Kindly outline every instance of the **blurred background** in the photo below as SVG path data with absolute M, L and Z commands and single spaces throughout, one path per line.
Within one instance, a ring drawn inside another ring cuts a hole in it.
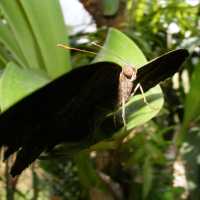
M 0 164 L 0 199 L 11 200 L 47 199 L 56 200 L 88 200 L 167 200 L 180 199 L 200 200 L 200 194 L 200 49 L 200 0 L 194 0 L 79 0 L 31 0 L 27 1 L 17 0 L 0 0 L 0 107 L 2 112 L 21 98 L 71 69 L 90 63 L 94 57 L 80 52 L 69 52 L 58 49 L 55 44 L 62 43 L 67 43 L 74 47 L 87 49 L 97 52 L 96 47 L 89 45 L 94 41 L 104 44 L 109 28 L 113 27 L 123 32 L 137 44 L 149 61 L 173 49 L 186 48 L 191 55 L 181 70 L 170 79 L 161 84 L 164 96 L 165 102 L 163 107 L 157 116 L 130 131 L 124 143 L 117 149 L 102 148 L 101 150 L 77 154 L 76 158 L 54 158 L 37 161 L 22 173 L 19 177 L 12 179 L 9 174 L 10 167 L 13 162 L 14 156 L 7 161 Z

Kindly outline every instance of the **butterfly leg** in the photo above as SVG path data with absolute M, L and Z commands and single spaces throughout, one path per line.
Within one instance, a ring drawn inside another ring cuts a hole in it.
M 143 98 L 144 103 L 152 109 L 155 110 L 159 109 L 158 108 L 152 107 L 147 100 L 145 95 L 144 92 L 144 91 L 140 83 L 138 83 L 134 89 L 133 94 L 132 92 L 131 96 L 135 96 L 134 95 L 137 91 L 139 89 L 141 94 Z
M 138 89 L 140 89 L 141 93 L 143 93 L 144 96 L 143 88 L 141 91 L 140 87 L 141 89 L 142 87 L 140 83 L 137 83 L 136 87 L 134 89 L 133 94 L 132 92 L 131 96 L 134 96 Z
M 146 97 L 144 93 L 144 91 L 140 83 L 138 83 L 140 91 L 142 95 L 144 103 L 148 105 L 150 104 L 148 103 Z
M 122 118 L 124 126 L 126 127 L 126 108 L 125 105 L 126 107 L 125 103 L 125 99 L 126 98 L 122 97 Z

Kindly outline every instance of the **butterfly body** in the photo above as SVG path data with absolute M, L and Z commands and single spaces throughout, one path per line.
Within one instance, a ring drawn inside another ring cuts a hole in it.
M 133 89 L 134 83 L 135 78 L 136 80 L 137 73 L 136 69 L 130 66 L 125 66 L 122 70 L 119 76 L 119 80 L 118 93 L 118 104 L 119 106 L 123 104 L 123 100 L 125 104 L 126 101 L 127 103 L 127 101 L 131 95 L 131 93 Z

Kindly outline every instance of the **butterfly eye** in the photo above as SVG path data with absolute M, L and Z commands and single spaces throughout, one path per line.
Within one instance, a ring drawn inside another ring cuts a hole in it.
M 123 67 L 123 73 L 126 77 L 132 81 L 136 79 L 137 70 L 131 66 L 127 66 Z

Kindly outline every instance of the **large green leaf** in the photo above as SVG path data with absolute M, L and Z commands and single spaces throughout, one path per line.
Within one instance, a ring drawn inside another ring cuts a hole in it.
M 39 71 L 38 71 L 31 69 L 23 69 L 14 63 L 9 63 L 6 67 L 0 81 L 0 106 L 2 111 L 3 111 L 21 99 L 25 96 L 29 94 L 45 84 L 49 82 L 49 80 L 44 74 Z
M 117 63 L 121 66 L 127 65 L 131 65 L 136 68 L 139 68 L 148 62 L 142 52 L 135 43 L 122 33 L 112 28 L 109 31 L 108 35 L 103 47 L 95 59 L 95 62 L 102 61 L 111 61 Z M 149 104 L 144 104 L 144 96 L 140 95 L 136 95 L 132 97 L 126 106 L 127 122 L 127 129 L 129 130 L 133 128 L 146 122 L 156 116 L 162 107 L 163 103 L 163 95 L 161 89 L 159 85 L 156 86 L 145 93 L 145 96 Z
M 1 43 L 5 45 L 5 46 L 11 53 L 14 58 L 21 66 L 25 67 L 27 65 L 26 60 L 23 55 L 15 39 L 15 37 L 13 37 L 13 34 L 8 24 L 6 23 L 2 23 L 1 21 L 0 26 L 0 39 Z
M 24 1 L 20 0 L 27 17 L 27 21 L 28 21 L 31 27 L 31 31 L 33 32 L 33 36 L 37 42 L 40 52 L 41 56 L 43 59 L 44 65 L 50 77 L 54 78 L 61 75 L 66 72 L 70 70 L 69 53 L 55 46 L 59 43 L 66 43 L 68 42 L 65 25 L 64 24 L 64 20 L 60 8 L 59 1 L 51 0 L 34 0 Z
M 6 19 L 12 31 L 13 37 L 15 37 L 18 44 L 20 48 L 24 58 L 26 59 L 26 63 L 28 63 L 28 66 L 33 68 L 37 68 L 42 67 L 42 63 L 39 59 L 39 50 L 36 45 L 35 40 L 33 37 L 33 34 L 30 28 L 30 26 L 27 20 L 24 12 L 21 6 L 21 5 L 20 1 L 6 0 L 1 0 L 0 3 L 0 7 L 2 10 L 2 12 Z
M 59 5 L 59 1 L 49 0 L 42 0 L 44 1 L 34 0 L 25 1 L 21 0 L 17 1 L 9 0 L 2 0 L 0 3 L 0 7 L 9 27 L 9 31 L 7 27 L 0 31 L 5 35 L 1 39 L 4 44 L 6 44 L 7 48 L 14 54 L 19 63 L 23 62 L 23 66 L 37 69 L 42 68 L 47 70 L 48 74 L 51 78 L 55 78 L 59 76 L 70 69 L 69 53 L 63 51 L 56 47 L 57 44 L 61 42 L 67 42 L 67 35 L 62 14 Z M 11 36 L 15 39 L 13 44 L 11 44 Z M 5 34 L 6 32 L 9 34 Z
M 8 68 L 4 73 L 1 82 L 0 100 L 1 108 L 5 109 L 17 101 L 40 87 L 49 81 L 46 77 L 38 73 L 38 70 L 23 70 L 18 67 L 37 69 L 46 69 L 49 77 L 53 79 L 71 69 L 70 62 L 69 53 L 62 50 L 55 46 L 59 43 L 67 41 L 67 36 L 63 18 L 58 1 L 48 0 L 40 1 L 36 0 L 22 1 L 2 0 L 0 3 L 0 8 L 6 20 L 6 23 L 1 22 L 0 27 L 0 40 L 11 53 L 9 58 L 3 54 L 4 48 L 1 49 L 0 56 L 2 65 L 4 65 L 10 60 L 16 62 L 19 66 L 13 64 L 7 64 Z

